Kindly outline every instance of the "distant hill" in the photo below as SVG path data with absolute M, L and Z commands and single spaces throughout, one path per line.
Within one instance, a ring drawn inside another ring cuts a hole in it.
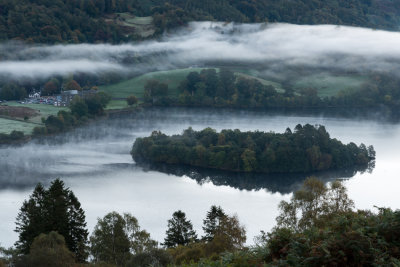
M 400 23 L 400 1 L 384 0 L 238 0 L 94 0 L 1 0 L 0 5 L 0 40 L 18 39 L 37 43 L 59 43 L 104 42 L 117 43 L 149 37 L 164 30 L 183 25 L 188 21 L 199 20 L 211 20 L 245 22 L 285 22 L 299 24 L 330 24 L 349 25 L 394 30 L 398 30 Z M 152 16 L 154 20 L 148 19 L 134 21 L 134 16 L 145 17 Z

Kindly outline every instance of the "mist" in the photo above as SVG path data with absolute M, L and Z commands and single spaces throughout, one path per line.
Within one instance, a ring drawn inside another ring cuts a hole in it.
M 372 173 L 357 173 L 354 177 L 347 181 L 350 197 L 355 200 L 357 208 L 370 208 L 374 206 L 399 208 L 398 190 L 399 156 L 397 152 L 400 148 L 400 125 L 378 120 L 313 115 L 285 114 L 267 112 L 178 108 L 150 108 L 130 114 L 114 115 L 108 119 L 98 120 L 92 123 L 59 135 L 46 137 L 20 146 L 4 147 L 0 150 L 0 200 L 2 212 L 0 216 L 0 233 L 2 246 L 11 246 L 17 239 L 16 234 L 12 231 L 15 227 L 15 219 L 24 200 L 28 198 L 37 182 L 41 182 L 47 186 L 54 179 L 59 177 L 73 190 L 85 210 L 87 217 L 88 229 L 92 230 L 98 218 L 113 210 L 120 212 L 130 212 L 138 218 L 142 227 L 150 232 L 153 238 L 162 241 L 165 235 L 166 223 L 173 212 L 179 209 L 184 210 L 195 225 L 196 230 L 201 230 L 202 222 L 207 211 L 211 205 L 220 205 L 229 213 L 237 212 L 241 220 L 246 226 L 249 241 L 262 230 L 268 231 L 276 224 L 275 219 L 279 202 L 290 197 L 289 192 L 298 186 L 301 179 L 281 178 L 273 180 L 263 177 L 258 179 L 259 183 L 252 176 L 241 179 L 237 175 L 230 179 L 218 172 L 216 178 L 213 173 L 203 172 L 192 178 L 193 174 L 174 169 L 166 172 L 145 169 L 140 165 L 136 165 L 129 153 L 136 138 L 150 135 L 155 130 L 159 130 L 168 135 L 179 134 L 190 126 L 196 131 L 210 126 L 218 131 L 225 129 L 239 129 L 243 131 L 267 131 L 284 132 L 287 126 L 293 129 L 299 123 L 321 124 L 325 126 L 330 135 L 346 143 L 351 142 L 373 144 L 377 153 L 376 167 Z M 339 178 L 348 178 L 352 175 L 340 174 Z
M 400 33 L 353 27 L 330 25 L 319 25 L 315 26 L 282 24 L 241 24 L 210 22 L 194 22 L 172 34 L 165 34 L 159 40 L 119 45 L 101 44 L 56 45 L 52 46 L 31 46 L 19 43 L 7 43 L 0 45 L 0 76 L 12 79 L 24 79 L 46 78 L 56 75 L 64 75 L 74 73 L 84 73 L 98 75 L 109 72 L 132 74 L 196 66 L 236 65 L 257 67 L 261 71 L 276 73 L 284 72 L 286 68 L 299 66 L 308 68 L 337 69 L 344 71 L 361 72 L 379 71 L 396 73 L 400 65 Z

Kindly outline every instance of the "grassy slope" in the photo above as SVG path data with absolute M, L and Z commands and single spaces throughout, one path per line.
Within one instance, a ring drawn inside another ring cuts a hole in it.
M 203 68 L 186 68 L 167 71 L 161 71 L 148 73 L 119 83 L 100 87 L 100 90 L 108 93 L 114 98 L 122 98 L 119 100 L 113 99 L 106 109 L 119 109 L 127 107 L 126 101 L 123 99 L 132 94 L 140 98 L 142 98 L 144 94 L 144 87 L 147 81 L 151 79 L 154 79 L 168 84 L 170 96 L 178 96 L 179 94 L 178 87 L 181 81 L 183 81 L 189 73 L 195 71 L 200 72 Z M 323 97 L 336 95 L 341 90 L 358 90 L 362 84 L 368 81 L 368 77 L 357 75 L 347 75 L 335 76 L 327 73 L 325 74 L 317 74 L 304 77 L 297 80 L 294 85 L 294 89 L 299 92 L 303 88 L 311 87 L 317 89 L 319 96 Z M 259 80 L 262 84 L 274 86 L 278 92 L 283 93 L 282 85 L 278 82 L 267 80 L 255 76 L 258 76 L 256 71 L 248 70 L 232 69 L 238 77 L 251 78 Z
M 161 71 L 148 73 L 113 85 L 101 86 L 99 89 L 110 94 L 114 98 L 125 98 L 130 95 L 134 95 L 140 98 L 142 98 L 144 94 L 144 87 L 147 81 L 153 79 L 157 80 L 164 83 L 167 83 L 169 87 L 169 92 L 171 96 L 175 96 L 179 95 L 178 88 L 180 82 L 184 80 L 189 73 L 193 71 L 201 71 L 201 68 L 189 68 L 185 69 L 180 69 L 168 71 Z
M 146 17 L 137 17 L 128 13 L 117 13 L 122 19 L 122 21 L 118 21 L 117 23 L 123 26 L 129 27 L 135 30 L 134 31 L 134 32 L 144 38 L 152 36 L 155 32 L 155 29 L 152 23 L 154 19 L 150 16 Z
M 144 94 L 144 87 L 147 81 L 151 79 L 154 79 L 164 83 L 168 84 L 169 88 L 169 94 L 172 96 L 179 96 L 178 85 L 184 80 L 189 73 L 195 71 L 200 72 L 203 68 L 187 68 L 185 69 L 181 69 L 166 71 L 161 71 L 148 73 L 128 80 L 123 81 L 119 83 L 105 86 L 101 86 L 99 89 L 110 94 L 114 98 L 125 98 L 130 95 L 134 95 L 140 98 L 142 98 Z M 123 108 L 127 106 L 124 100 L 112 100 L 107 108 L 112 109 Z M 260 78 L 256 78 L 263 84 L 267 85 L 271 85 L 275 87 L 280 91 L 282 90 L 280 84 L 275 82 L 265 80 Z M 239 76 L 249 78 L 255 78 L 255 77 L 244 73 L 234 72 Z
M 343 90 L 355 90 L 359 89 L 362 84 L 368 81 L 368 77 L 364 76 L 357 75 L 349 76 L 351 75 L 343 76 L 335 76 L 328 74 L 317 74 L 309 76 L 299 79 L 294 85 L 296 90 L 300 90 L 303 88 L 311 87 L 318 90 L 318 95 L 322 97 L 332 96 L 337 95 L 337 93 Z
M 10 119 L 0 118 L 0 132 L 3 133 L 9 134 L 10 133 L 14 130 L 23 132 L 26 134 L 31 134 L 34 127 L 38 126 L 38 124 L 27 122 L 25 122 L 21 120 L 14 120 Z
M 55 115 L 61 110 L 68 110 L 68 108 L 62 107 L 56 107 L 51 105 L 39 104 L 21 104 L 13 101 L 5 103 L 9 106 L 19 106 L 28 107 L 37 110 L 39 113 L 39 115 L 31 118 L 28 121 L 11 119 L 4 118 L 0 118 L 0 132 L 5 133 L 9 133 L 14 130 L 21 131 L 27 134 L 31 134 L 34 127 L 42 125 L 41 118 L 44 117 L 46 118 L 51 115 Z

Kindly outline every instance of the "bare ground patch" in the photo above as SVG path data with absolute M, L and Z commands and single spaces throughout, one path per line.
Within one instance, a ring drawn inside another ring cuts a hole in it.
M 4 106 L 0 106 L 0 114 L 1 116 L 5 116 L 13 118 L 22 118 L 29 117 L 27 118 L 33 117 L 39 115 L 39 113 L 37 110 L 27 107 Z

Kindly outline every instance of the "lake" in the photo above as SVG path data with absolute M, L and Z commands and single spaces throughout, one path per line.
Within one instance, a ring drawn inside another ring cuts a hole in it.
M 229 214 L 237 214 L 241 222 L 247 228 L 248 244 L 253 244 L 253 238 L 262 230 L 269 231 L 275 224 L 275 218 L 278 214 L 277 206 L 281 200 L 290 200 L 291 192 L 297 188 L 305 178 L 304 174 L 281 176 L 250 176 L 200 170 L 196 173 L 192 169 L 167 167 L 157 168 L 143 168 L 134 163 L 129 153 L 135 138 L 150 135 L 153 130 L 159 130 L 167 134 L 178 134 L 190 126 L 197 131 L 209 126 L 217 130 L 228 129 L 252 130 L 284 132 L 287 127 L 294 128 L 298 123 L 323 124 L 331 136 L 345 143 L 352 142 L 374 146 L 377 154 L 376 164 L 372 172 L 355 173 L 352 171 L 318 174 L 325 182 L 342 177 L 358 209 L 373 209 L 373 206 L 400 208 L 400 196 L 398 192 L 400 166 L 400 124 L 389 122 L 383 119 L 349 118 L 330 116 L 303 115 L 223 110 L 189 109 L 179 108 L 159 109 L 155 108 L 141 111 L 134 114 L 114 115 L 107 119 L 97 121 L 68 133 L 36 141 L 17 147 L 0 149 L 0 246 L 12 246 L 18 237 L 15 231 L 15 219 L 24 199 L 28 198 L 37 182 L 41 182 L 48 185 L 52 179 L 60 177 L 79 199 L 85 211 L 90 233 L 99 218 L 112 211 L 132 213 L 139 221 L 142 228 L 150 232 L 153 238 L 162 242 L 165 235 L 168 220 L 174 211 L 181 209 L 192 222 L 198 234 L 202 235 L 202 222 L 211 205 L 219 205 Z

